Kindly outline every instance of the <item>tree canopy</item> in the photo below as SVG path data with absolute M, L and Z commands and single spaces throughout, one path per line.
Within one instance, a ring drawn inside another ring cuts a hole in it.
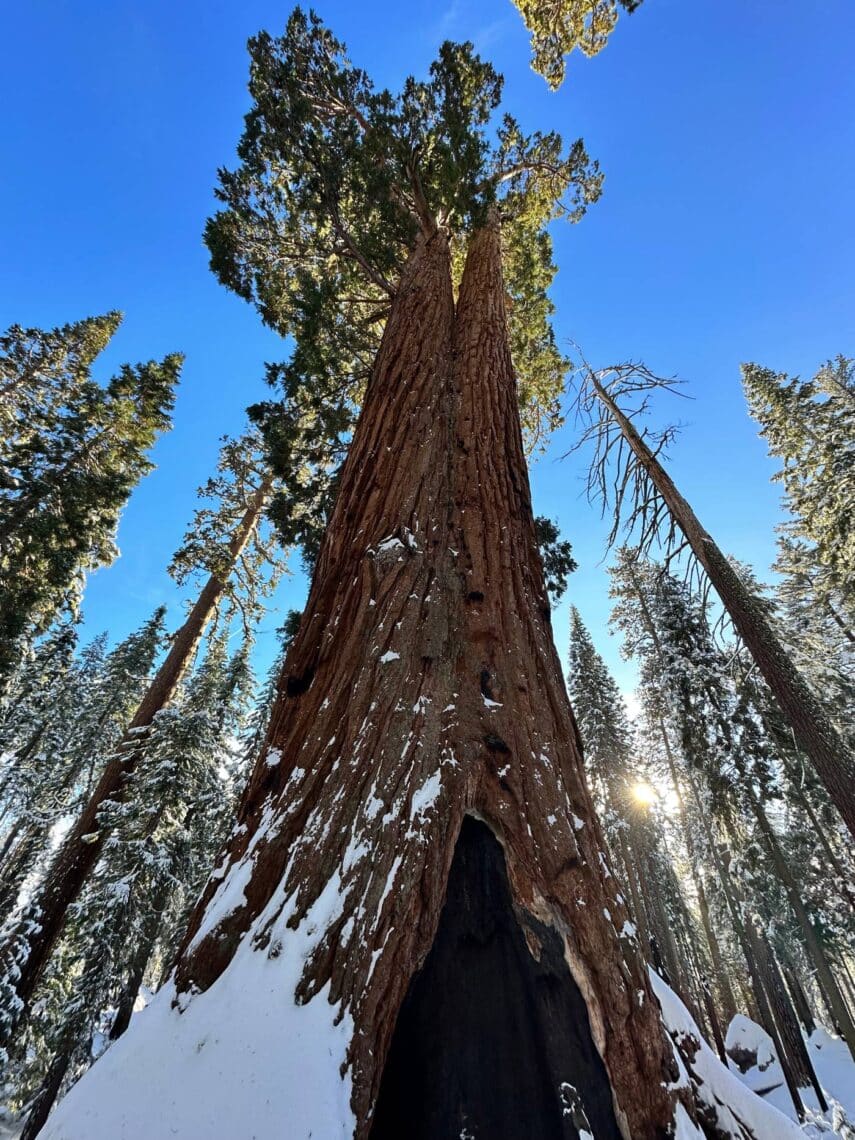
M 169 427 L 182 357 L 174 353 L 159 361 L 124 367 L 104 386 L 92 379 L 91 366 L 119 325 L 120 314 L 110 313 L 48 331 L 14 325 L 0 339 L 0 383 L 4 394 L 0 454 L 0 586 L 0 674 L 9 667 L 16 638 L 45 628 L 59 608 L 72 597 L 82 572 L 111 562 L 116 554 L 114 536 L 119 515 L 136 483 L 153 467 L 147 453 L 160 433 Z
M 577 48 L 586 56 L 594 56 L 604 48 L 616 25 L 620 11 L 634 12 L 643 0 L 513 0 L 530 32 L 533 55 L 532 68 L 545 78 L 554 91 L 565 81 L 566 57 Z
M 469 44 L 443 43 L 426 79 L 408 78 L 398 93 L 377 89 L 316 15 L 295 9 L 281 37 L 262 33 L 250 40 L 250 91 L 253 101 L 238 148 L 238 168 L 220 171 L 217 195 L 224 206 L 207 223 L 205 234 L 213 269 L 222 283 L 256 305 L 266 324 L 294 340 L 291 360 L 270 370 L 269 379 L 284 399 L 257 406 L 253 414 L 267 436 L 279 476 L 293 475 L 281 498 L 322 495 L 351 429 L 404 262 L 417 241 L 442 228 L 450 237 L 459 274 L 467 237 L 494 205 L 500 211 L 511 338 L 525 428 L 533 445 L 561 420 L 558 402 L 567 366 L 549 324 L 553 308 L 546 292 L 556 272 L 547 224 L 556 218 L 576 222 L 601 192 L 602 176 L 579 139 L 566 149 L 556 132 L 525 134 L 516 119 L 500 112 L 503 78 Z

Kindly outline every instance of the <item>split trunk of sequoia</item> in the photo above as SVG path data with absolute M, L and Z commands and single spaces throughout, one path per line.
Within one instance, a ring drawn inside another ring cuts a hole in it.
M 155 715 L 169 703 L 197 649 L 209 621 L 226 588 L 227 577 L 211 575 L 173 640 L 169 651 L 141 701 L 123 739 L 107 763 L 96 786 L 71 831 L 63 841 L 34 900 L 28 906 L 24 919 L 11 933 L 0 951 L 4 967 L 19 999 L 18 1018 L 22 1014 L 39 981 L 66 920 L 66 916 L 99 859 L 109 832 L 100 823 L 100 813 L 110 804 L 122 801 L 127 781 L 144 755 L 143 745 Z M 256 530 L 273 480 L 267 476 L 253 495 L 229 545 L 230 566 L 234 566 Z M 5 1044 L 18 1019 L 0 1024 L 0 1045 Z
M 762 608 L 697 517 L 689 504 L 617 403 L 594 376 L 592 382 L 597 396 L 619 427 L 627 443 L 648 475 L 708 577 L 791 727 L 797 743 L 810 760 L 851 834 L 855 837 L 855 759 L 822 704 L 818 701 L 778 637 Z
M 273 957 L 288 952 L 286 927 L 297 928 L 321 897 L 339 899 L 316 934 L 296 995 L 300 1001 L 329 996 L 354 1022 L 349 1058 L 357 1138 L 367 1138 L 398 1014 L 434 943 L 464 817 L 480 817 L 502 846 L 513 907 L 534 962 L 562 958 L 583 1002 L 574 1007 L 577 1033 L 602 1057 L 605 1087 L 589 1091 L 610 1101 L 622 1134 L 635 1140 L 663 1136 L 674 1114 L 673 1059 L 615 880 L 603 855 L 604 844 L 583 775 L 581 752 L 554 646 L 535 535 L 506 330 L 498 230 L 490 226 L 472 240 L 455 317 L 447 241 L 440 231 L 420 243 L 403 273 L 348 458 L 299 632 L 289 652 L 265 750 L 249 784 L 226 860 L 242 883 L 240 904 L 216 875 L 196 911 L 176 973 L 178 990 L 207 989 L 228 968 L 240 940 Z M 480 1071 L 476 1080 L 493 1082 L 503 1074 Z

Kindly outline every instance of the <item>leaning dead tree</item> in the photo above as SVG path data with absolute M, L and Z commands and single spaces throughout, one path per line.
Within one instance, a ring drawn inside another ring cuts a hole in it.
M 673 382 L 655 375 L 644 364 L 628 363 L 596 371 L 584 362 L 578 370 L 574 406 L 582 431 L 577 447 L 593 444 L 593 455 L 588 474 L 588 496 L 610 506 L 614 516 L 608 544 L 612 545 L 621 529 L 633 534 L 641 554 L 660 542 L 669 560 L 688 550 L 707 577 L 791 727 L 797 742 L 812 764 L 851 833 L 855 836 L 855 761 L 821 702 L 816 698 L 778 636 L 764 608 L 698 518 L 659 460 L 675 432 L 673 426 L 656 433 L 638 430 L 632 421 L 647 411 L 650 391 L 673 387 Z

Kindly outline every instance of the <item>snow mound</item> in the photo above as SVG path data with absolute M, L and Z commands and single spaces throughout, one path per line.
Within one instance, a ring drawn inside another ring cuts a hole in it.
M 93 1066 L 67 1094 L 40 1134 L 41 1140 L 152 1140 L 174 1136 L 186 1140 L 268 1140 L 279 1137 L 301 1140 L 350 1140 L 354 1131 L 350 1075 L 346 1068 L 347 1050 L 353 1034 L 352 1019 L 328 1001 L 328 986 L 302 1006 L 293 997 L 323 916 L 316 912 L 331 902 L 321 897 L 297 930 L 285 930 L 274 955 L 252 946 L 252 936 L 246 936 L 228 967 L 207 992 L 179 996 L 181 1009 L 174 1005 L 175 987 L 169 982 L 133 1020 L 129 1030 Z
M 829 1134 L 855 1140 L 855 1126 L 850 1122 L 855 1121 L 855 1065 L 843 1040 L 831 1034 L 824 1027 L 817 1027 L 806 1041 L 808 1052 L 829 1106 L 827 1112 L 822 1112 L 813 1088 L 801 1088 L 800 1094 L 809 1115 L 801 1130 L 806 1137 L 821 1137 Z M 761 1027 L 746 1018 L 741 1018 L 750 1028 L 748 1041 L 769 1041 L 771 1056 L 765 1065 L 754 1064 L 741 1073 L 740 1080 L 783 1114 L 796 1121 L 796 1114 L 775 1049 Z M 731 1031 L 729 1027 L 727 1036 L 728 1048 L 730 1052 Z
M 753 1093 L 735 1074 L 725 1067 L 706 1042 L 689 1012 L 677 996 L 652 969 L 650 975 L 653 990 L 661 1006 L 663 1021 L 675 1045 L 678 1063 L 695 1098 L 699 1114 L 711 1125 L 718 1128 L 723 1136 L 739 1140 L 805 1140 L 805 1135 L 797 1125 L 774 1107 Z M 689 1120 L 683 1119 L 677 1136 L 686 1140 L 693 1135 Z
M 744 1014 L 736 1014 L 728 1027 L 725 1040 L 725 1049 L 742 1073 L 753 1066 L 763 1072 L 776 1060 L 775 1049 L 771 1038 L 762 1027 Z

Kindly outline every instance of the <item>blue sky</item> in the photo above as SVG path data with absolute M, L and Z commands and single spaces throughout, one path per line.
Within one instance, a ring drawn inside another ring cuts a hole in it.
M 379 84 L 396 86 L 408 72 L 424 73 L 442 38 L 469 39 L 506 75 L 505 105 L 527 128 L 558 129 L 570 140 L 581 134 L 606 173 L 604 196 L 580 225 L 556 230 L 558 339 L 576 340 L 595 365 L 639 357 L 660 372 L 684 376 L 694 401 L 663 402 L 659 414 L 686 423 L 672 454 L 671 472 L 721 546 L 766 572 L 773 555 L 779 491 L 768 482 L 773 467 L 744 409 L 738 363 L 753 359 L 790 372 L 811 372 L 833 353 L 855 353 L 855 234 L 852 211 L 855 164 L 855 13 L 850 0 L 647 0 L 634 16 L 622 18 L 609 47 L 596 60 L 572 59 L 565 87 L 556 96 L 529 70 L 526 32 L 509 0 L 454 0 L 450 3 L 328 0 L 317 9 Z M 136 491 L 120 526 L 121 560 L 92 577 L 86 599 L 87 629 L 122 636 L 165 600 L 179 620 L 178 597 L 164 569 L 193 511 L 195 487 L 212 471 L 221 434 L 241 430 L 244 407 L 262 394 L 262 363 L 282 358 L 286 346 L 262 326 L 251 308 L 222 289 L 210 274 L 201 238 L 218 166 L 231 164 L 247 102 L 245 40 L 259 29 L 281 30 L 290 7 L 263 0 L 75 0 L 30 0 L 6 7 L 0 25 L 5 51 L 0 87 L 3 176 L 0 182 L 0 323 L 50 326 L 116 307 L 127 316 L 97 372 L 105 378 L 117 364 L 183 350 L 187 358 L 172 431 L 155 448 L 156 469 Z M 574 437 L 567 426 L 531 472 L 536 510 L 558 519 L 581 564 L 569 591 L 625 688 L 633 678 L 605 631 L 607 579 L 602 564 L 604 527 L 581 497 L 581 460 L 557 461 Z M 301 603 L 304 583 L 300 574 L 280 592 L 281 610 Z M 556 636 L 563 656 L 567 623 L 566 602 L 555 614 Z M 263 624 L 262 660 L 267 657 L 280 613 Z

